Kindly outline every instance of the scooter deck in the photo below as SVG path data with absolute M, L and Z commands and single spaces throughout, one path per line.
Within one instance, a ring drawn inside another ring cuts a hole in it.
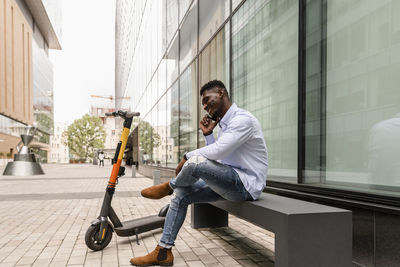
M 157 215 L 151 215 L 153 216 L 142 217 L 144 218 L 139 218 L 123 222 L 122 223 L 122 227 L 113 228 L 118 236 L 123 236 L 123 237 L 135 235 L 148 231 L 164 227 L 165 217 L 161 217 Z

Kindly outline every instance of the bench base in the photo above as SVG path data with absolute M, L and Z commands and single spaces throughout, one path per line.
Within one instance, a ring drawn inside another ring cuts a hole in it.
M 195 229 L 201 228 L 205 228 L 228 227 L 228 212 L 209 204 L 205 203 L 198 204 L 192 205 L 191 210 L 191 227 Z

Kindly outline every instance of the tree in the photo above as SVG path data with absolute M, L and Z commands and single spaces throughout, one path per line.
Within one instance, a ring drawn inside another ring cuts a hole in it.
M 67 129 L 63 134 L 63 141 L 65 145 L 69 147 L 69 150 L 73 157 L 77 159 L 86 159 L 94 157 L 94 148 L 103 148 L 104 146 L 106 134 L 104 129 L 100 118 L 92 116 L 86 114 L 80 119 L 75 120 Z
M 151 155 L 153 150 L 153 148 L 158 147 L 160 144 L 160 137 L 159 135 L 149 123 L 145 121 L 141 121 L 139 127 L 139 141 L 141 149 L 143 149 L 143 154 Z

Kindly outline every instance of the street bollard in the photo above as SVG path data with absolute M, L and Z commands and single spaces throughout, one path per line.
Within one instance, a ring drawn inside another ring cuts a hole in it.
M 136 178 L 136 165 L 132 165 L 132 178 Z
M 153 185 L 157 185 L 160 184 L 161 172 L 160 170 L 153 170 Z

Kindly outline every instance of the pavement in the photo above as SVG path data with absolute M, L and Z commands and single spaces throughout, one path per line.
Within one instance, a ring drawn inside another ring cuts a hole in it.
M 0 212 L 1 216 L 0 227 L 0 267 L 9 266 L 130 266 L 129 259 L 134 256 L 142 256 L 153 250 L 161 237 L 161 229 L 148 232 L 139 235 L 140 246 L 136 244 L 136 237 L 119 237 L 114 234 L 111 243 L 102 251 L 93 252 L 85 246 L 84 236 L 90 222 L 98 216 L 107 182 L 112 167 L 109 165 L 104 167 L 82 164 L 41 164 L 46 175 L 26 176 L 0 176 Z M 229 214 L 229 227 L 217 228 L 192 229 L 190 225 L 190 211 L 188 211 L 186 220 L 177 238 L 173 253 L 175 258 L 173 266 L 230 266 L 274 266 L 274 237 L 272 233 Z M 125 176 L 120 178 L 112 204 L 121 221 L 133 219 L 155 214 L 172 199 L 168 196 L 160 200 L 149 200 L 140 196 L 140 190 L 154 184 L 152 180 L 137 173 L 135 178 L 131 178 L 131 169 L 127 168 Z

